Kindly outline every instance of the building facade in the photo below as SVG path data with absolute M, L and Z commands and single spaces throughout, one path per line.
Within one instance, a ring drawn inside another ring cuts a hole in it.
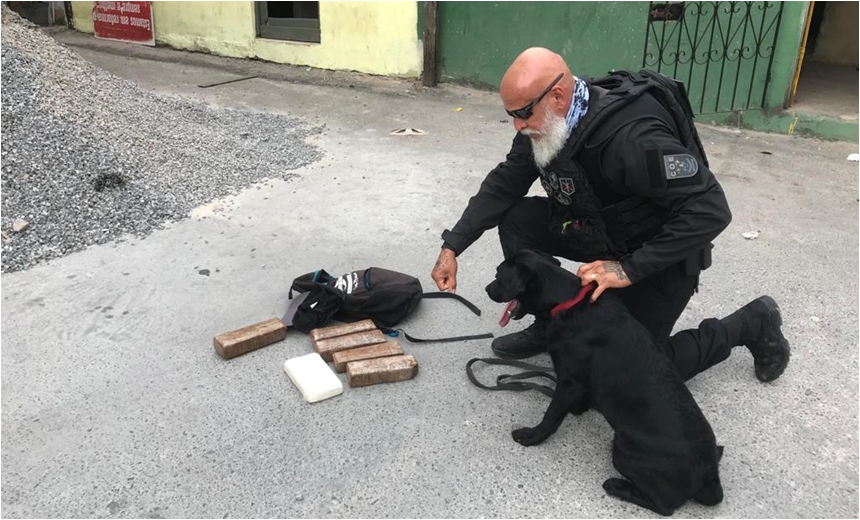
M 436 2 L 437 14 L 434 20 L 424 20 L 425 2 L 152 2 L 156 42 L 179 49 L 321 68 L 418 79 L 423 74 L 424 48 L 434 48 L 437 80 L 495 89 L 509 63 L 526 47 L 543 46 L 561 53 L 575 74 L 594 77 L 612 70 L 651 68 L 684 82 L 699 119 L 763 130 L 857 141 L 858 2 L 849 2 Z M 74 28 L 93 33 L 93 2 L 70 2 Z M 435 24 L 436 46 L 425 46 L 422 42 L 426 24 Z
M 206 52 L 229 57 L 259 59 L 273 62 L 338 70 L 351 70 L 373 74 L 401 77 L 417 77 L 421 75 L 422 61 L 421 43 L 416 32 L 417 2 L 164 2 L 154 1 L 152 5 L 154 30 L 156 43 L 184 50 Z M 75 2 L 71 3 L 73 28 L 83 32 L 94 33 L 92 12 L 95 2 Z

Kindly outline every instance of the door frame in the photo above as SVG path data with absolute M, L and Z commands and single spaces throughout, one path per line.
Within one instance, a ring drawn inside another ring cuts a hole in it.
M 805 54 L 815 3 L 815 0 L 808 1 L 806 18 L 796 66 L 794 77 L 784 107 L 786 109 L 792 106 L 794 102 L 798 86 Z

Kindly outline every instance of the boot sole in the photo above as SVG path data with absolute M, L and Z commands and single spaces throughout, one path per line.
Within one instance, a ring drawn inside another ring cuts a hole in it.
M 781 345 L 784 349 L 782 354 L 779 360 L 765 365 L 755 363 L 755 369 L 756 377 L 762 382 L 771 382 L 777 379 L 783 374 L 789 363 L 790 359 L 790 348 L 787 340 L 782 340 Z M 762 375 L 761 372 L 775 370 L 774 372 Z
M 776 361 L 765 365 L 754 362 L 756 377 L 762 382 L 772 382 L 781 376 L 784 372 L 790 360 L 790 345 L 788 341 L 782 333 L 781 329 L 782 323 L 781 311 L 778 304 L 770 296 L 762 296 L 761 301 L 769 308 L 768 319 L 776 322 L 776 328 L 780 337 L 779 342 L 780 350 L 771 356 L 780 358 Z M 771 367 L 774 367 L 775 372 L 763 375 L 759 374 L 765 370 L 770 371 Z

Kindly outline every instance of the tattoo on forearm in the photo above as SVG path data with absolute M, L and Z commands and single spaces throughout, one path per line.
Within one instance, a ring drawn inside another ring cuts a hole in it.
M 612 273 L 616 275 L 618 279 L 623 281 L 628 279 L 628 278 L 623 268 L 619 262 L 604 262 L 603 265 L 605 272 Z

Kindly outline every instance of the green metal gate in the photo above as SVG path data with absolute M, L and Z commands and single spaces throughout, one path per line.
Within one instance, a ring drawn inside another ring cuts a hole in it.
M 684 82 L 694 110 L 700 115 L 763 108 L 765 104 L 784 5 L 780 2 L 751 2 L 650 2 L 642 67 L 654 70 Z

